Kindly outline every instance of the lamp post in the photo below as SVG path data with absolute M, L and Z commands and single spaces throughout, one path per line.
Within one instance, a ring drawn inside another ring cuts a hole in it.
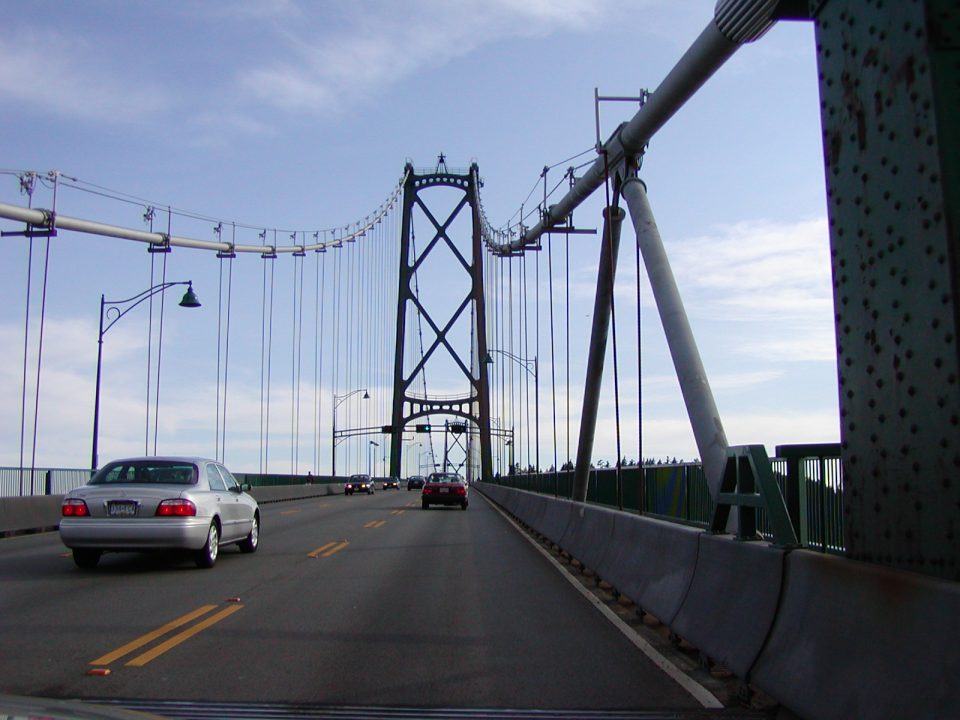
M 333 397 L 331 460 L 331 476 L 336 478 L 336 446 L 337 442 L 336 431 L 336 412 L 338 407 L 351 396 L 362 392 L 364 401 L 370 398 L 367 388 L 359 388 L 351 391 L 341 396 L 335 395 Z
M 116 301 L 106 301 L 103 293 L 101 297 L 98 339 L 98 349 L 95 388 L 95 405 L 94 409 L 91 464 L 91 468 L 94 472 L 98 466 L 98 442 L 103 343 L 104 336 L 113 326 L 121 318 L 144 301 L 174 286 L 187 284 L 188 288 L 179 304 L 181 307 L 190 308 L 202 307 L 192 287 L 192 281 L 181 281 L 167 282 L 153 286 L 130 298 Z
M 513 361 L 519 365 L 533 377 L 535 386 L 535 424 L 536 428 L 535 443 L 535 457 L 536 471 L 538 474 L 540 469 L 539 456 L 540 443 L 539 424 L 539 390 L 538 367 L 538 359 L 536 355 L 532 358 L 523 358 L 504 350 L 496 349 L 489 349 L 483 361 L 487 364 L 493 364 L 494 361 L 491 353 L 497 353 L 502 355 Z M 514 453 L 511 448 L 511 455 Z
M 374 447 L 379 447 L 379 444 L 377 442 L 370 440 L 368 447 L 368 474 L 371 478 L 371 483 L 374 476 L 373 469 L 373 459 Z

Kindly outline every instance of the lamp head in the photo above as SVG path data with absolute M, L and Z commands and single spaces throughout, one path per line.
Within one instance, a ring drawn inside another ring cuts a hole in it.
M 492 356 L 489 351 L 488 351 L 483 359 L 483 363 L 488 364 L 493 364 L 494 362 Z
M 190 308 L 194 308 L 201 307 L 201 304 L 197 296 L 192 287 L 192 283 L 190 283 L 187 290 L 179 304 L 181 307 Z

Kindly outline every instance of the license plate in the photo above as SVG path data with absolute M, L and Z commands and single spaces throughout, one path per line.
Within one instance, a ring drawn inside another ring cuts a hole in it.
M 137 512 L 137 504 L 133 502 L 121 501 L 112 501 L 107 504 L 108 517 L 134 517 Z
M 449 488 L 440 488 L 439 491 L 440 494 L 448 494 L 449 492 Z

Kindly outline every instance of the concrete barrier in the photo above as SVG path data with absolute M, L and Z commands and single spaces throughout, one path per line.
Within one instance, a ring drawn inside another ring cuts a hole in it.
M 613 532 L 614 517 L 617 512 L 606 508 L 577 503 L 571 512 L 569 522 L 559 544 L 575 558 L 588 568 L 596 570 L 603 565 L 604 555 L 610 551 L 610 542 Z
M 544 512 L 542 523 L 541 533 L 554 543 L 559 544 L 569 526 L 572 514 L 577 510 L 577 504 L 565 499 L 549 499 Z
M 770 637 L 751 674 L 752 682 L 804 718 L 832 719 L 851 718 L 960 718 L 960 584 L 799 549 L 786 557 L 784 590 L 780 609 Z
M 55 529 L 59 524 L 61 515 L 60 508 L 63 495 L 0 498 L 0 536 L 21 533 Z
M 252 488 L 250 494 L 260 503 L 268 503 L 320 497 L 337 494 L 343 494 L 343 483 L 325 483 L 323 484 L 276 486 L 260 486 Z
M 716 536 L 702 532 L 699 537 L 699 549 L 696 568 L 687 594 L 671 625 L 673 631 L 697 647 L 713 660 L 719 662 L 742 678 L 746 678 L 762 648 L 772 626 L 777 611 L 783 576 L 784 551 L 759 542 L 746 543 L 727 536 Z
M 697 564 L 701 531 L 695 528 L 646 517 L 619 514 L 615 516 L 609 551 L 604 558 L 604 566 L 598 569 L 600 576 L 619 590 L 624 595 L 668 626 L 673 622 L 690 586 Z

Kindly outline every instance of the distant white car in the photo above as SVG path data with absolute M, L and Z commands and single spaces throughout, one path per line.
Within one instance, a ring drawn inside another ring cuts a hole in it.
M 242 552 L 255 553 L 259 542 L 260 516 L 257 502 L 226 468 L 214 460 L 196 457 L 138 457 L 113 461 L 101 468 L 87 484 L 68 493 L 62 501 L 59 531 L 62 542 L 72 550 L 75 563 L 82 568 L 95 568 L 103 552 L 140 551 L 160 549 L 191 549 L 197 566 L 209 568 L 216 562 L 220 546 L 236 542 Z

